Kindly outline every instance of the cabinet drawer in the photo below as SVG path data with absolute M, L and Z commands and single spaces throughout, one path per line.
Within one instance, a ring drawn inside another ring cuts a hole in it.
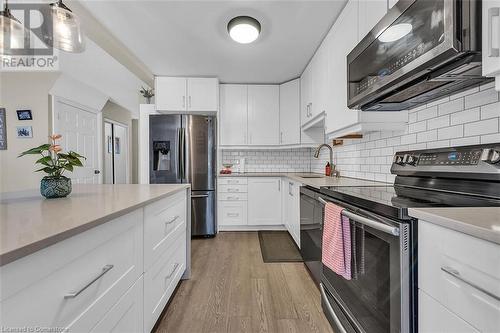
M 144 214 L 144 264 L 145 270 L 148 270 L 152 263 L 156 261 L 159 257 L 173 241 L 172 237 L 175 231 L 180 228 L 186 229 L 187 206 L 186 191 L 180 192 L 145 207 Z
M 221 193 L 218 195 L 218 199 L 221 201 L 246 201 L 247 199 L 247 193 Z
M 163 310 L 184 272 L 186 267 L 186 234 L 184 230 L 184 233 L 180 234 L 167 250 L 162 255 L 156 263 L 152 266 L 150 270 L 144 273 L 144 332 L 150 332 Z
M 142 274 L 142 247 L 142 208 L 113 221 L 108 222 L 2 267 L 0 273 L 2 277 L 1 308 L 2 325 L 12 327 L 36 326 L 41 327 L 62 327 L 74 332 L 89 331 L 111 308 Z
M 220 185 L 218 189 L 219 193 L 246 193 L 247 191 L 247 185 Z
M 143 309 L 142 305 L 143 301 L 143 278 L 141 277 L 120 299 L 92 330 L 91 332 L 99 333 L 103 332 L 132 333 L 142 332 L 143 328 Z
M 463 320 L 458 317 L 425 293 L 419 290 L 419 300 L 418 325 L 420 333 L 464 333 L 479 332 Z
M 247 203 L 243 201 L 239 202 L 229 202 L 219 202 L 219 208 L 218 212 L 219 216 L 219 225 L 247 225 Z
M 419 283 L 419 288 L 460 317 L 472 325 L 480 331 L 490 332 L 497 331 L 500 326 L 500 267 L 500 246 L 496 244 L 473 237 L 423 221 L 419 221 L 418 239 L 419 245 L 419 261 L 418 265 Z
M 239 185 L 243 184 L 246 185 L 247 183 L 247 178 L 245 177 L 222 177 L 218 179 L 218 184 L 221 185 Z

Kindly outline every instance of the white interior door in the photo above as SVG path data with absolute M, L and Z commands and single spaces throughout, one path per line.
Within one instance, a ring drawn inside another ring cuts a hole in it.
M 55 97 L 53 101 L 53 132 L 63 135 L 60 143 L 64 151 L 74 151 L 87 158 L 83 161 L 83 167 L 76 167 L 73 172 L 68 172 L 64 175 L 70 178 L 76 183 L 84 183 L 97 184 L 102 182 L 100 174 L 100 136 L 101 116 L 99 112 L 92 110 L 63 99 Z
M 114 184 L 124 184 L 128 183 L 128 143 L 127 127 L 115 123 L 113 124 L 114 144 Z

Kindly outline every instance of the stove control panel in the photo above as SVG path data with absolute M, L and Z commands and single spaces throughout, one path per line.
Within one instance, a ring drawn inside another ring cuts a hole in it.
M 473 149 L 475 150 L 454 151 L 450 152 L 430 153 L 425 153 L 421 154 L 419 160 L 418 165 L 425 165 L 429 166 L 434 165 L 477 165 L 481 159 L 482 149 Z

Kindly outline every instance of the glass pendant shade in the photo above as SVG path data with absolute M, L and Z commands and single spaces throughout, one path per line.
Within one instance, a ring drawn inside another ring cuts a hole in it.
M 25 30 L 22 24 L 11 14 L 10 10 L 6 6 L 4 11 L 0 11 L 0 54 L 5 55 L 9 55 L 14 53 L 12 52 L 16 49 L 24 48 L 24 38 Z
M 46 41 L 52 47 L 68 52 L 79 53 L 85 51 L 85 42 L 78 19 L 74 13 L 60 1 L 50 5 L 50 12 L 52 15 L 52 25 L 53 29 L 51 38 Z

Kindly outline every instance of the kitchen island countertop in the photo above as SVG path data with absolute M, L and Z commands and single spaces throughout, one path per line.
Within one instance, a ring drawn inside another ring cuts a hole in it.
M 409 208 L 409 215 L 422 220 L 475 237 L 495 243 L 500 245 L 500 207 L 451 207 L 447 208 Z
M 155 201 L 190 187 L 189 184 L 155 185 L 134 185 L 130 184 L 116 185 L 91 185 L 75 184 L 69 197 L 54 199 L 44 199 L 37 190 L 12 193 L 0 193 L 0 266 L 4 265 L 94 227 L 109 221 Z

